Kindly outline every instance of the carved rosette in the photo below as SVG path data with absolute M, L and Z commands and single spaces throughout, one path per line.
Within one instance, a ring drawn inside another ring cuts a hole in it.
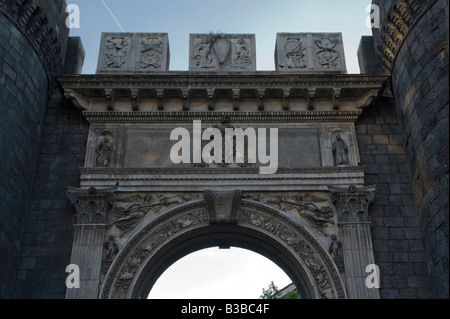
M 330 189 L 332 201 L 335 205 L 338 211 L 339 220 L 339 224 L 350 223 L 370 223 L 368 211 L 369 204 L 373 201 L 375 194 L 375 187 L 369 187 L 357 189 L 356 187 L 352 186 L 345 190 L 343 189 Z
M 69 189 L 68 196 L 72 204 L 75 208 L 75 220 L 74 224 L 77 226 L 82 225 L 107 225 L 107 214 L 115 199 L 115 195 L 114 193 L 117 188 L 102 190 L 97 189 L 92 187 L 88 189 Z

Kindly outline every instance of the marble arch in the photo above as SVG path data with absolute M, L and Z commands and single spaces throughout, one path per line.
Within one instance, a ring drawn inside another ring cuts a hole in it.
M 235 218 L 230 217 L 232 212 L 220 221 L 216 221 L 205 200 L 179 205 L 148 224 L 133 236 L 117 256 L 106 276 L 100 294 L 100 298 L 146 298 L 156 280 L 169 265 L 185 255 L 199 249 L 219 245 L 232 245 L 250 249 L 269 257 L 288 273 L 306 298 L 322 299 L 347 297 L 342 278 L 330 255 L 323 248 L 315 236 L 302 225 L 290 218 L 285 214 L 258 202 L 243 199 L 239 201 Z

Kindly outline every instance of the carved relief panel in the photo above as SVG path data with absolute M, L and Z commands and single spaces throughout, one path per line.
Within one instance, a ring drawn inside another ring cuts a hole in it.
M 249 200 L 258 202 L 271 207 L 286 214 L 306 227 L 318 237 L 324 248 L 329 249 L 333 241 L 331 236 L 339 236 L 338 221 L 338 217 L 330 198 L 328 192 L 324 193 L 318 192 L 291 192 L 269 193 L 250 193 L 245 192 L 243 198 Z
M 103 33 L 102 35 L 99 58 L 98 62 L 97 73 L 139 73 L 159 71 L 168 71 L 170 59 L 168 34 L 160 33 Z
M 190 34 L 190 54 L 189 71 L 256 71 L 256 53 L 255 36 L 248 34 Z
M 277 71 L 290 72 L 322 73 L 324 72 L 347 73 L 343 45 L 342 33 L 278 33 L 275 52 L 275 65 Z

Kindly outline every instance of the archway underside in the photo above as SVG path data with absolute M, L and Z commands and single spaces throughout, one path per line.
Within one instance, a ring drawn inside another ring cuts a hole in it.
M 205 248 L 216 246 L 232 246 L 249 249 L 270 259 L 288 274 L 304 298 L 320 299 L 347 298 L 342 278 L 334 262 L 312 233 L 282 213 L 259 203 L 243 199 L 236 214 L 232 220 L 223 220 L 219 223 L 212 219 L 204 199 L 196 202 L 178 206 L 153 221 L 136 233 L 116 257 L 105 278 L 100 296 L 102 298 L 124 299 L 129 298 L 146 298 L 157 279 L 174 262 L 192 252 Z

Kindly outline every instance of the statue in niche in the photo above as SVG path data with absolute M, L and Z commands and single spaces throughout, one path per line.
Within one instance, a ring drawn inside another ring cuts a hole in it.
M 249 47 L 244 38 L 239 38 L 237 42 L 237 47 L 236 51 L 234 55 L 233 62 L 238 66 L 242 68 L 246 68 L 247 66 L 251 64 L 251 59 Z
M 319 49 L 317 56 L 319 60 L 319 64 L 326 68 L 336 68 L 338 64 L 337 61 L 340 55 L 334 49 L 338 43 L 338 40 L 334 38 L 332 39 L 326 37 L 321 39 L 315 39 L 315 43 Z
M 163 52 L 164 42 L 156 38 L 152 38 L 150 39 L 146 39 L 142 40 L 141 45 L 142 45 L 141 50 L 140 64 L 141 68 L 153 67 L 154 68 L 161 68 L 161 57 Z
M 307 65 L 304 59 L 305 55 L 304 51 L 306 50 L 299 38 L 288 38 L 285 46 L 286 60 L 286 65 L 281 67 L 294 68 L 303 68 L 307 67 Z
M 196 65 L 200 67 L 201 68 L 212 68 L 216 67 L 213 64 L 213 59 L 211 51 L 211 45 L 212 44 L 208 43 L 207 39 L 203 39 L 201 43 L 199 43 L 196 47 L 196 52 L 194 58 L 195 62 L 196 60 Z
M 340 134 L 337 134 L 334 142 L 332 146 L 332 150 L 334 158 L 334 165 L 337 166 L 342 166 L 349 165 L 348 154 L 348 147 L 346 143 L 342 138 Z
M 111 159 L 113 146 L 111 141 L 109 137 L 105 136 L 104 136 L 102 137 L 101 137 L 96 150 L 96 166 L 98 167 L 102 167 L 106 168 L 110 166 Z
M 106 63 L 108 67 L 115 68 L 121 68 L 124 63 L 125 65 L 127 53 L 126 49 L 129 45 L 128 38 L 110 38 L 106 40 L 106 53 L 107 61 Z

